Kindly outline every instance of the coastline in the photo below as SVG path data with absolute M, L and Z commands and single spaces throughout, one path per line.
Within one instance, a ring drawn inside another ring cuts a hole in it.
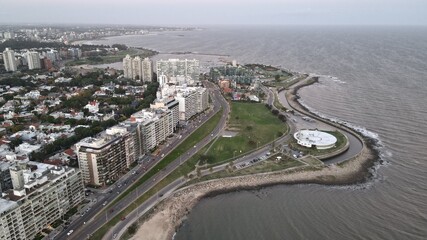
M 139 227 L 136 233 L 131 239 L 151 239 L 156 240 L 167 239 L 171 239 L 182 224 L 193 207 L 202 199 L 226 193 L 243 190 L 248 190 L 259 189 L 270 186 L 288 184 L 312 184 L 335 185 L 343 185 L 356 184 L 365 181 L 372 175 L 369 170 L 379 158 L 379 152 L 374 147 L 375 143 L 374 140 L 367 138 L 347 127 L 320 117 L 310 111 L 298 102 L 298 90 L 304 87 L 319 82 L 316 80 L 308 82 L 309 78 L 293 87 L 292 91 L 288 91 L 286 97 L 290 105 L 299 111 L 309 115 L 317 119 L 346 131 L 355 136 L 362 142 L 363 146 L 362 150 L 355 156 L 343 162 L 320 167 L 301 167 L 274 172 L 210 180 L 179 189 L 168 198 L 164 200 L 151 210 L 149 214 L 144 217 L 144 221 Z

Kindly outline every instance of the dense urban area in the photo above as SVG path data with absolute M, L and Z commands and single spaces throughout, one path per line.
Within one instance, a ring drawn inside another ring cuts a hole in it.
M 269 89 L 273 87 L 282 90 L 309 76 L 258 64 L 241 65 L 235 60 L 211 67 L 209 72 L 201 72 L 200 60 L 194 59 L 161 59 L 154 62 L 151 58 L 158 52 L 142 48 L 131 48 L 117 43 L 111 46 L 78 44 L 73 41 L 95 39 L 111 36 L 131 34 L 147 34 L 154 31 L 190 31 L 190 28 L 136 27 L 34 27 L 2 26 L 0 33 L 0 135 L 0 189 L 2 193 L 0 200 L 0 239 L 49 239 L 69 236 L 93 217 L 98 217 L 91 224 L 97 224 L 85 237 L 98 239 L 107 231 L 103 228 L 119 217 L 122 221 L 127 218 L 116 214 L 109 204 L 145 202 L 139 199 L 129 200 L 131 191 L 137 192 L 151 176 L 155 185 L 156 175 L 162 175 L 160 184 L 171 184 L 183 177 L 191 181 L 195 175 L 202 177 L 202 171 L 195 165 L 202 164 L 214 166 L 224 160 L 231 161 L 240 155 L 248 153 L 285 135 L 289 130 L 284 122 L 293 111 L 281 105 Z M 101 63 L 118 62 L 122 62 L 123 70 L 106 67 L 95 67 Z M 228 139 L 236 134 L 243 125 L 245 131 L 231 143 Z M 296 158 L 303 155 L 296 145 L 290 152 Z M 159 194 L 146 188 L 143 198 Z M 256 119 L 257 113 L 262 121 L 271 125 L 257 126 Z M 260 159 L 240 164 L 238 168 L 248 167 Z M 105 211 L 105 218 L 97 216 L 98 211 Z M 222 133 L 223 139 L 212 140 Z M 245 104 L 253 104 L 250 111 Z M 308 144 L 298 140 L 299 145 Z

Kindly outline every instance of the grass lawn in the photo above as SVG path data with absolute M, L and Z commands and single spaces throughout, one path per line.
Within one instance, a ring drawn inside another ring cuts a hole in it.
M 218 164 L 236 156 L 244 154 L 251 150 L 266 144 L 277 138 L 287 131 L 287 125 L 282 122 L 265 107 L 264 104 L 258 103 L 232 102 L 231 105 L 231 112 L 228 125 L 228 129 L 239 133 L 234 137 L 229 138 L 223 137 L 217 140 L 206 154 L 208 164 Z
M 148 172 L 138 181 L 134 183 L 131 187 L 120 195 L 112 204 L 116 203 L 134 190 L 174 160 L 178 158 L 182 154 L 199 142 L 205 137 L 210 134 L 220 121 L 223 111 L 221 110 L 205 123 L 176 148 L 154 167 Z M 195 155 L 162 180 L 152 188 L 142 195 L 131 205 L 114 217 L 102 227 L 95 232 L 90 239 L 101 239 L 109 229 L 119 222 L 121 217 L 127 215 L 149 198 L 157 193 L 161 189 L 180 177 L 186 175 L 195 169 L 195 165 L 200 157 Z M 109 207 L 105 209 L 111 208 Z

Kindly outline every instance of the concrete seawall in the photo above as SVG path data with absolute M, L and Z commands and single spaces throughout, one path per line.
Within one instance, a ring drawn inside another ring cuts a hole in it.
M 201 199 L 233 191 L 252 189 L 257 189 L 269 186 L 282 184 L 315 183 L 329 185 L 345 185 L 352 184 L 364 181 L 370 176 L 369 169 L 378 157 L 378 153 L 372 148 L 373 144 L 369 140 L 364 138 L 349 128 L 329 121 L 321 118 L 305 109 L 297 100 L 297 92 L 300 88 L 310 85 L 316 81 L 307 83 L 307 78 L 303 84 L 299 84 L 286 93 L 286 97 L 290 105 L 294 110 L 318 120 L 331 125 L 356 137 L 363 144 L 362 149 L 359 153 L 342 163 L 316 167 L 300 167 L 273 172 L 211 180 L 188 186 L 177 191 L 169 198 L 160 203 L 145 220 L 136 234 L 132 239 L 151 239 L 155 240 L 166 239 L 171 239 L 174 233 L 184 221 L 186 216 L 190 211 Z M 326 155 L 322 158 L 332 157 L 332 155 Z M 346 151 L 348 148 L 342 148 L 342 152 Z M 334 156 L 339 153 L 333 151 Z

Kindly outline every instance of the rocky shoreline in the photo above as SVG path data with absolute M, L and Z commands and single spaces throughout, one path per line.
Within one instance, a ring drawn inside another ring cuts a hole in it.
M 208 181 L 199 183 L 180 189 L 156 206 L 145 219 L 132 239 L 146 239 L 155 240 L 172 239 L 174 234 L 179 228 L 192 208 L 203 198 L 212 197 L 221 194 L 242 190 L 252 190 L 282 184 L 307 184 L 311 183 L 327 185 L 346 185 L 360 183 L 367 180 L 371 175 L 370 169 L 378 158 L 378 151 L 374 148 L 375 142 L 371 139 L 363 137 L 347 127 L 339 125 L 338 127 L 347 131 L 354 135 L 362 141 L 363 147 L 360 153 L 344 162 L 320 167 L 299 167 L 275 172 L 218 179 Z M 318 81 L 311 81 L 310 84 L 302 84 L 294 88 L 294 91 L 289 91 L 293 96 L 288 96 L 296 108 L 311 115 L 315 115 L 310 112 L 297 101 L 297 91 L 302 88 Z M 323 119 L 321 120 L 337 127 L 337 124 Z

